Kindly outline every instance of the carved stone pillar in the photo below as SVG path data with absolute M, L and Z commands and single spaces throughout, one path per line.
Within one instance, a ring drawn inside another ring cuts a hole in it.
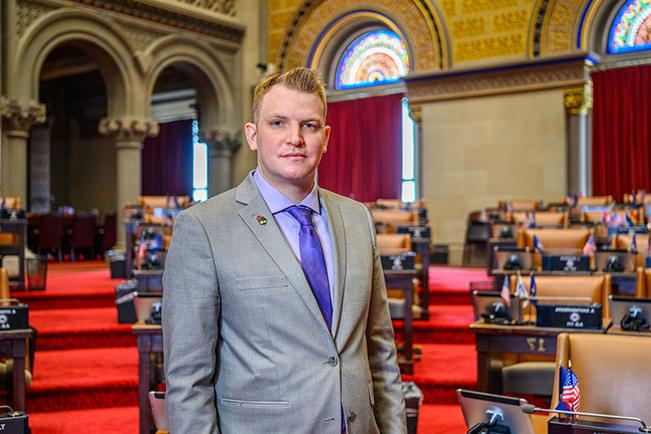
M 106 118 L 101 121 L 99 127 L 99 132 L 104 135 L 113 136 L 117 153 L 116 157 L 117 201 L 116 206 L 119 217 L 126 204 L 136 202 L 141 192 L 141 153 L 143 146 L 143 141 L 146 137 L 157 135 L 159 129 L 156 121 L 134 116 L 125 116 L 118 118 Z M 117 246 L 122 249 L 125 245 L 125 236 L 123 223 L 118 218 L 117 233 Z
M 232 187 L 233 157 L 235 152 L 241 147 L 240 132 L 230 130 L 223 128 L 206 131 L 201 131 L 201 140 L 208 145 L 209 155 L 208 169 L 209 179 L 209 197 L 227 190 Z
M 589 197 L 592 193 L 592 160 L 590 144 L 590 114 L 592 106 L 592 82 L 588 81 L 584 86 L 566 90 L 564 94 L 564 104 L 566 111 L 567 147 L 567 183 L 568 193 L 582 194 Z
M 0 98 L 0 109 L 6 140 L 2 145 L 2 175 L 1 194 L 7 196 L 19 196 L 25 207 L 28 203 L 28 193 L 27 142 L 29 138 L 31 128 L 35 125 L 45 122 L 46 118 L 45 114 L 46 110 L 44 105 L 35 101 L 21 102 L 12 99 Z

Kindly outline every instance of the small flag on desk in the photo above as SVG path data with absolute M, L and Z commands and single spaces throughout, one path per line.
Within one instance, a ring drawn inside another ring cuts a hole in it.
M 544 247 L 543 245 L 538 238 L 537 235 L 534 234 L 533 239 L 533 246 L 534 250 L 536 250 L 543 251 Z
M 536 298 L 537 294 L 537 286 L 535 281 L 535 277 L 532 273 L 530 280 L 530 297 L 532 298 L 531 303 L 535 306 L 537 306 L 537 302 Z
M 517 278 L 517 282 L 516 293 L 518 296 L 523 302 L 522 306 L 523 308 L 528 306 L 529 302 L 529 296 L 528 294 L 521 275 L 518 271 Z
M 632 218 L 629 212 L 627 211 L 625 216 L 626 222 L 628 226 L 635 226 L 635 223 Z
M 637 252 L 638 248 L 637 246 L 636 233 L 635 231 L 632 231 L 631 237 L 630 251 L 635 252 Z
M 532 211 L 530 220 L 529 221 L 529 228 L 535 228 L 536 226 L 536 216 L 535 211 Z
M 590 236 L 583 248 L 583 254 L 589 256 L 594 256 L 597 247 L 594 235 L 590 235 Z
M 580 411 L 580 397 L 579 382 L 578 378 L 571 368 L 571 361 L 566 371 L 561 365 L 560 370 L 560 380 L 561 390 L 559 403 L 555 409 L 577 412 Z
M 511 306 L 511 297 L 509 283 L 509 276 L 505 274 L 503 285 L 500 294 L 506 305 L 509 307 Z

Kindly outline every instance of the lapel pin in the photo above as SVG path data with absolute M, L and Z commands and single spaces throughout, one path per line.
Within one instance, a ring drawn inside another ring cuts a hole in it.
M 264 216 L 258 215 L 256 218 L 256 219 L 260 225 L 265 225 L 267 224 L 267 220 Z

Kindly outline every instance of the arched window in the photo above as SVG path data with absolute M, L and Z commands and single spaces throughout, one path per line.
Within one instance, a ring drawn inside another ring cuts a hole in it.
M 375 30 L 365 33 L 353 41 L 345 50 L 337 66 L 335 84 L 335 89 L 345 89 L 393 83 L 397 82 L 409 73 L 409 59 L 407 46 L 405 41 L 393 31 L 383 29 Z
M 612 24 L 609 35 L 608 44 L 608 52 L 614 54 L 627 52 L 647 50 L 651 49 L 651 0 L 628 0 L 620 10 Z

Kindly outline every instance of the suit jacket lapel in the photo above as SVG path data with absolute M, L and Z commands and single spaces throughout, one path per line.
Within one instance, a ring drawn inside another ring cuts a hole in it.
M 238 213 L 242 219 L 259 241 L 265 250 L 286 276 L 301 298 L 308 309 L 315 315 L 326 331 L 330 334 L 329 330 L 299 262 L 292 253 L 281 231 L 264 200 L 260 194 L 250 174 L 237 188 L 236 200 L 245 205 Z M 256 218 L 263 215 L 267 220 L 266 224 L 260 224 Z
M 332 237 L 335 270 L 334 271 L 334 282 L 335 301 L 333 308 L 333 335 L 336 339 L 339 328 L 342 313 L 344 293 L 344 285 L 346 273 L 346 243 L 345 230 L 340 208 L 329 196 L 328 192 L 319 188 L 320 196 L 328 218 L 329 231 Z

